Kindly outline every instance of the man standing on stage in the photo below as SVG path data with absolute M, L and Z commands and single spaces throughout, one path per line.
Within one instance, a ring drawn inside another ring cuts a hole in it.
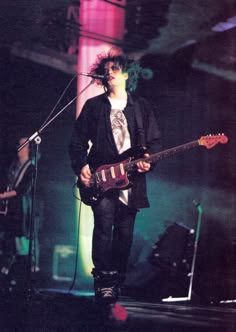
M 88 188 L 92 187 L 91 180 L 93 172 L 101 165 L 114 163 L 123 152 L 133 147 L 142 146 L 144 159 L 150 154 L 160 151 L 160 134 L 152 107 L 144 98 L 131 95 L 135 88 L 140 68 L 138 64 L 123 55 L 111 52 L 107 54 L 98 56 L 97 61 L 92 68 L 91 73 L 104 76 L 96 82 L 103 85 L 105 93 L 87 100 L 75 124 L 69 148 L 70 156 L 73 170 L 78 177 L 81 187 Z M 92 256 L 94 267 L 93 271 L 95 295 L 97 300 L 112 302 L 117 300 L 121 285 L 124 281 L 132 243 L 135 218 L 139 209 L 149 207 L 148 197 L 147 199 L 145 173 L 151 169 L 151 163 L 141 159 L 137 164 L 136 170 L 132 175 L 131 186 L 122 190 L 112 189 L 105 192 L 101 199 L 92 205 L 94 217 L 94 225 L 92 247 Z M 89 151 L 89 140 L 93 144 Z

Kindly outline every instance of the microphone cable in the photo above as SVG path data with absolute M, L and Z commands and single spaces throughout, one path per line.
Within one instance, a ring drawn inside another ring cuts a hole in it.
M 39 130 L 40 131 L 43 126 L 44 128 L 44 126 L 53 114 L 56 108 L 62 99 L 69 87 L 74 80 L 78 75 L 78 73 L 76 73 L 71 79 L 63 91 L 61 95 L 51 111 L 45 120 L 40 127 Z

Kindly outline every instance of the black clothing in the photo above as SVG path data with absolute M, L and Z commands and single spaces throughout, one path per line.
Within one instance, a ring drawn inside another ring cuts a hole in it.
M 17 194 L 16 196 L 9 199 L 8 202 L 8 212 L 6 218 L 6 228 L 11 232 L 13 237 L 19 237 L 24 236 L 28 237 L 29 228 L 31 213 L 31 197 L 30 197 L 32 181 L 32 175 L 34 170 L 34 166 L 32 164 L 30 159 L 22 165 L 19 164 L 18 161 L 14 161 L 10 167 L 8 173 L 8 185 L 10 190 L 15 190 Z
M 119 190 L 108 190 L 100 201 L 92 207 L 94 216 L 94 225 L 92 247 L 92 257 L 94 265 L 93 273 L 94 279 L 95 296 L 104 300 L 116 301 L 119 288 L 119 286 L 125 279 L 126 268 L 133 240 L 133 232 L 135 219 L 138 209 L 148 207 L 149 205 L 146 190 L 146 179 L 144 173 L 135 172 L 132 178 L 132 186 L 129 191 L 128 202 L 127 206 L 119 200 Z M 92 172 L 96 170 L 98 166 L 115 163 L 119 155 L 112 131 L 110 115 L 111 109 L 111 105 L 106 93 L 87 100 L 75 124 L 69 149 L 72 167 L 76 175 L 79 177 L 83 167 L 88 164 Z M 123 111 L 127 121 L 131 147 L 137 146 L 141 143 L 145 144 L 147 148 L 146 153 L 151 154 L 157 152 L 160 148 L 160 135 L 154 114 L 149 104 L 142 98 L 135 98 L 128 95 L 127 105 Z M 92 144 L 91 149 L 88 151 L 90 140 Z
M 121 274 L 125 274 L 126 272 L 127 265 L 133 239 L 133 235 L 134 223 L 137 211 L 128 207 L 116 198 L 105 197 L 99 204 L 93 207 L 94 219 L 93 243 L 92 256 L 96 271 L 117 271 Z M 113 240 L 111 243 L 112 233 L 113 231 Z
M 69 149 L 72 167 L 78 177 L 82 168 L 88 163 L 93 171 L 99 166 L 105 164 L 110 164 L 117 161 L 119 155 L 115 143 L 112 132 L 110 120 L 110 114 L 111 106 L 106 93 L 100 95 L 87 100 L 75 124 Z M 153 111 L 145 99 L 128 95 L 127 105 L 124 110 L 124 115 L 126 116 L 131 142 L 131 148 L 140 145 L 140 136 L 137 124 L 136 113 L 140 110 L 143 122 L 143 130 L 145 137 L 147 149 L 147 153 L 154 153 L 160 150 L 160 134 Z M 146 193 L 146 187 L 145 174 L 136 172 L 132 180 L 132 187 L 128 205 L 133 208 L 141 208 L 148 207 L 149 205 Z M 87 154 L 89 139 L 93 143 L 88 155 Z
M 10 166 L 7 175 L 8 191 L 15 190 L 17 195 L 8 199 L 8 210 L 6 215 L 2 219 L 2 254 L 0 258 L 0 267 L 4 267 L 10 270 L 15 262 L 17 257 L 18 261 L 22 261 L 18 255 L 15 239 L 24 237 L 29 238 L 29 230 L 31 215 L 31 201 L 32 175 L 34 171 L 34 167 L 32 164 L 31 160 L 27 160 L 24 164 L 20 164 L 17 158 Z

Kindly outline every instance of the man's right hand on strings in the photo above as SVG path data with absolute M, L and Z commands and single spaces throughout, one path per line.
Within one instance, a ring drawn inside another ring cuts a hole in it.
M 92 175 L 88 164 L 84 166 L 81 171 L 80 175 L 80 179 L 83 184 L 88 187 L 90 186 L 90 180 Z

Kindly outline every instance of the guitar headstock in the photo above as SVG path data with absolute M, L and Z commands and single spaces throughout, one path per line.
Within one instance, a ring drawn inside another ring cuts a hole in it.
M 213 148 L 216 144 L 220 143 L 222 144 L 226 144 L 228 141 L 228 137 L 226 135 L 222 134 L 213 135 L 209 134 L 211 135 L 202 136 L 199 140 L 199 145 L 203 145 L 204 146 L 208 149 L 209 149 Z

